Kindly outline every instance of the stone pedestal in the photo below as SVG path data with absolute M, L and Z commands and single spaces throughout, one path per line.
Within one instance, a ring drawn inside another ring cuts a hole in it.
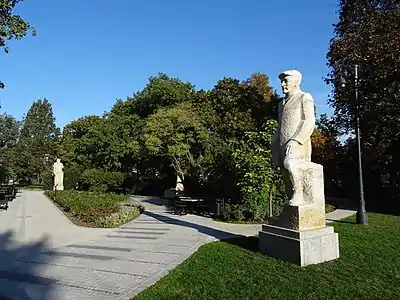
M 301 167 L 304 204 L 297 206 L 286 205 L 279 217 L 269 220 L 259 233 L 259 247 L 261 252 L 269 256 L 296 264 L 302 266 L 321 263 L 339 258 L 339 242 L 338 235 L 331 226 L 326 226 L 325 213 L 325 204 L 323 174 L 323 170 L 322 166 L 311 162 L 303 162 Z
M 264 225 L 259 233 L 259 244 L 260 252 L 272 257 L 302 266 L 321 263 L 339 258 L 339 245 L 338 234 L 335 233 L 332 226 L 327 226 L 320 228 L 300 231 L 269 225 Z
M 307 230 L 321 228 L 325 227 L 326 223 L 325 210 L 325 205 L 319 205 L 308 204 L 300 206 L 285 206 L 281 214 L 278 218 L 274 218 L 269 220 L 268 224 L 289 229 L 302 231 Z

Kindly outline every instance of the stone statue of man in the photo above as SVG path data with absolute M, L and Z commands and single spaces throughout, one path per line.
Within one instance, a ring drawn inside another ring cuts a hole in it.
M 303 193 L 303 178 L 302 161 L 310 162 L 312 149 L 311 144 L 311 135 L 314 129 L 315 121 L 314 103 L 311 95 L 302 91 L 300 87 L 302 76 L 300 72 L 296 70 L 290 70 L 282 73 L 279 76 L 281 83 L 282 90 L 285 95 L 284 99 L 279 105 L 278 128 L 272 140 L 272 158 L 275 165 L 281 167 L 286 186 L 286 191 L 290 200 L 288 205 L 297 206 L 304 204 Z
M 57 159 L 55 163 L 53 165 L 54 183 L 53 190 L 62 190 L 64 189 L 63 184 L 63 175 L 64 177 L 63 169 L 64 167 L 60 160 L 61 159 Z

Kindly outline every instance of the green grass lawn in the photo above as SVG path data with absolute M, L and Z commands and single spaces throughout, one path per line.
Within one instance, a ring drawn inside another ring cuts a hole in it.
M 265 299 L 284 300 L 297 299 L 301 300 L 324 299 L 329 300 L 336 299 L 340 300 L 347 299 L 400 299 L 400 217 L 375 214 L 369 214 L 369 225 L 365 226 L 353 224 L 354 218 L 347 219 L 341 223 L 334 223 L 335 231 L 339 233 L 341 258 L 335 261 L 303 268 L 267 257 L 257 252 L 258 241 L 256 237 L 235 239 L 224 242 L 216 242 L 204 245 L 196 253 L 158 282 L 135 297 L 134 300 L 189 299 L 222 299 L 226 300 L 241 299 Z

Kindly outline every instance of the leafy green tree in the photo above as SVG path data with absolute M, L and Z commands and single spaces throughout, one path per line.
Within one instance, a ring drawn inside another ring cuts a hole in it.
M 218 82 L 216 86 L 209 92 L 208 98 L 211 104 L 211 106 L 216 116 L 216 123 L 211 130 L 216 132 L 225 139 L 228 138 L 236 138 L 242 136 L 247 131 L 254 131 L 256 128 L 252 118 L 251 106 L 255 103 L 251 103 L 246 96 L 246 90 L 245 86 L 240 84 L 239 80 L 231 78 L 224 78 Z
M 15 152 L 14 150 L 19 138 L 19 131 L 20 123 L 13 116 L 6 114 L 2 114 L 0 117 L 0 167 L 3 171 L 4 176 L 0 179 L 4 182 L 6 175 L 14 178 L 15 174 L 14 157 Z
M 265 74 L 261 73 L 254 73 L 247 79 L 242 82 L 247 88 L 249 100 L 254 106 L 252 108 L 253 116 L 257 122 L 259 128 L 265 125 L 266 120 L 272 119 L 277 120 L 278 118 L 278 104 L 281 98 L 277 93 L 272 87 L 270 83 L 269 77 Z
M 89 131 L 81 141 L 80 145 L 84 151 L 86 153 L 90 154 L 90 158 L 91 166 L 95 168 L 102 168 L 110 171 L 114 170 L 123 171 L 128 171 L 132 172 L 135 162 L 139 155 L 140 147 L 138 140 L 140 132 L 141 123 L 139 118 L 136 114 L 129 116 L 111 116 L 103 119 L 102 122 L 96 123 L 96 126 L 92 126 Z
M 271 156 L 271 139 L 276 130 L 277 122 L 274 120 L 269 120 L 261 132 L 247 132 L 244 138 L 239 141 L 233 154 L 235 164 L 236 180 L 239 196 L 236 201 L 229 204 L 224 216 L 228 219 L 232 218 L 242 220 L 264 221 L 269 216 L 280 214 L 283 204 L 286 200 L 284 185 L 279 169 L 273 166 Z
M 224 78 L 217 83 L 214 88 L 207 92 L 201 91 L 196 94 L 194 101 L 204 117 L 204 121 L 211 132 L 216 132 L 224 140 L 241 138 L 247 131 L 256 131 L 260 130 L 265 122 L 272 117 L 272 105 L 271 100 L 274 93 L 270 84 L 267 75 L 256 73 L 249 78 L 242 82 L 236 79 L 230 78 Z
M 334 37 L 331 42 L 328 54 L 328 65 L 331 70 L 325 81 L 333 87 L 333 96 L 329 101 L 335 111 L 335 125 L 343 133 L 354 133 L 356 109 L 354 82 L 354 65 L 359 64 L 359 105 L 360 125 L 364 163 L 365 194 L 368 199 L 377 203 L 376 199 L 380 198 L 389 199 L 398 199 L 391 203 L 397 203 L 400 198 L 400 175 L 398 171 L 400 164 L 400 125 L 400 110 L 399 101 L 400 79 L 399 75 L 400 65 L 400 11 L 399 0 L 341 0 L 339 6 L 339 21 L 334 28 Z M 353 146 L 354 142 L 349 141 L 347 151 L 354 151 Z M 356 178 L 357 167 L 348 170 Z M 348 82 L 344 88 L 341 84 L 341 76 Z M 380 206 L 386 206 L 380 202 Z
M 75 120 L 66 125 L 63 130 L 58 149 L 59 155 L 62 159 L 65 165 L 77 164 L 81 166 L 89 168 L 91 167 L 90 158 L 96 151 L 96 149 L 92 148 L 92 151 L 88 151 L 88 149 L 82 145 L 86 137 L 93 127 L 97 128 L 102 121 L 103 121 L 101 117 L 92 115 L 90 116 L 82 117 Z
M 19 168 L 19 174 L 36 179 L 40 182 L 42 172 L 50 169 L 55 157 L 60 130 L 56 126 L 51 103 L 46 99 L 34 101 L 22 122 L 22 126 L 18 143 L 16 150 L 16 162 Z
M 0 116 L 0 150 L 15 147 L 18 141 L 19 135 L 20 122 L 19 122 L 11 115 L 5 113 L 1 115 Z
M 150 155 L 163 157 L 168 160 L 178 176 L 183 180 L 188 176 L 193 169 L 199 167 L 205 151 L 208 134 L 206 128 L 202 125 L 200 117 L 190 103 L 183 103 L 171 108 L 161 108 L 147 119 L 143 132 L 143 139 L 147 150 Z
M 269 77 L 265 74 L 259 73 L 253 73 L 249 78 L 243 81 L 244 84 L 250 87 L 252 87 L 261 95 L 265 102 L 269 102 L 270 101 L 274 91 L 273 90 L 271 86 L 269 81 Z
M 99 168 L 109 171 L 113 171 L 132 172 L 139 158 L 141 148 L 138 141 L 141 131 L 143 121 L 136 115 L 127 116 L 111 115 L 113 114 L 102 117 L 90 116 L 73 121 L 64 128 L 63 135 L 60 145 L 60 155 L 67 164 L 75 163 L 86 168 Z
M 224 78 L 217 83 L 211 91 L 198 91 L 194 99 L 194 103 L 204 125 L 208 129 L 211 145 L 206 155 L 203 159 L 203 170 L 209 170 L 203 174 L 204 181 L 203 188 L 218 197 L 235 199 L 235 197 L 240 197 L 236 191 L 237 187 L 236 168 L 234 162 L 233 156 L 238 143 L 247 139 L 248 132 L 257 132 L 262 131 L 265 124 L 269 119 L 276 119 L 273 108 L 275 105 L 275 93 L 269 83 L 269 79 L 267 75 L 259 73 L 254 73 L 247 79 L 241 82 L 232 78 Z
M 125 115 L 131 115 L 135 114 L 143 118 L 147 117 L 153 113 L 159 108 L 164 107 L 171 107 L 177 104 L 187 101 L 191 101 L 195 94 L 194 86 L 190 83 L 185 83 L 177 78 L 171 78 L 167 75 L 163 73 L 160 73 L 156 76 L 149 77 L 149 82 L 143 90 L 135 93 L 132 97 L 128 97 L 126 101 L 118 100 L 112 109 L 110 114 Z
M 18 3 L 24 0 L 0 0 L 0 48 L 3 48 L 6 53 L 8 53 L 9 49 L 7 45 L 7 40 L 18 40 L 23 38 L 27 33 L 31 32 L 34 36 L 36 33 L 35 29 L 27 22 L 23 20 L 20 16 L 14 14 L 13 10 Z M 4 84 L 0 81 L 0 88 L 4 88 Z

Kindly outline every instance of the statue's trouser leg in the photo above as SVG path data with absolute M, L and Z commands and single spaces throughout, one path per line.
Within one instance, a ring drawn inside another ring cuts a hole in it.
M 289 202 L 290 205 L 299 205 L 303 203 L 303 188 L 302 183 L 301 164 L 301 160 L 299 159 L 287 157 L 284 161 L 284 167 L 286 170 L 291 183 L 293 192 Z
M 285 185 L 285 187 L 286 193 L 289 199 L 291 199 L 293 195 L 293 187 L 292 180 L 290 176 L 289 172 L 285 167 L 281 167 L 281 170 L 283 178 Z

